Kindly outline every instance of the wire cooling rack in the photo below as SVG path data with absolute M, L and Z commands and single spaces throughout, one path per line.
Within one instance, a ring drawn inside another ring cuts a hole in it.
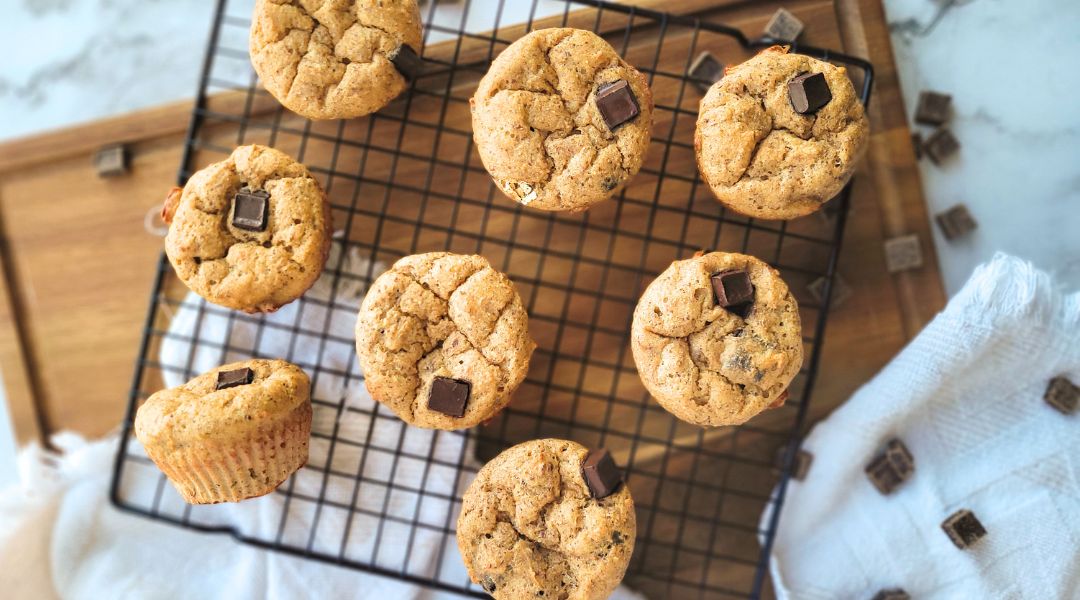
M 258 85 L 246 52 L 251 1 L 219 0 L 179 175 L 181 184 L 197 169 L 226 156 L 237 144 L 262 143 L 284 150 L 308 165 L 328 192 L 339 237 L 320 282 L 303 298 L 272 315 L 248 316 L 207 304 L 181 288 L 163 256 L 159 263 L 111 489 L 112 502 L 123 509 L 199 530 L 227 533 L 244 543 L 337 564 L 467 596 L 486 597 L 465 575 L 453 536 L 461 495 L 482 462 L 512 444 L 540 437 L 559 437 L 610 450 L 625 470 L 638 512 L 638 540 L 625 582 L 652 598 L 758 597 L 766 584 L 767 559 L 818 361 L 850 186 L 817 216 L 786 222 L 759 221 L 726 212 L 697 177 L 692 138 L 701 91 L 684 73 L 705 49 L 727 65 L 745 60 L 769 40 L 752 40 L 728 26 L 591 0 L 509 2 L 430 4 L 424 9 L 426 72 L 405 95 L 375 116 L 347 121 L 312 123 L 284 110 Z M 572 26 L 597 31 L 650 79 L 656 102 L 654 138 L 641 173 L 619 196 L 580 215 L 541 213 L 507 200 L 492 184 L 471 141 L 468 100 L 493 57 L 528 30 L 552 26 Z M 531 334 L 539 343 L 528 376 L 509 407 L 489 424 L 466 432 L 434 432 L 408 427 L 367 397 L 352 346 L 352 328 L 362 291 L 385 267 L 404 255 L 436 250 L 482 254 L 513 279 L 528 307 Z M 786 404 L 741 427 L 704 430 L 671 418 L 642 388 L 628 350 L 631 313 L 643 288 L 667 265 L 704 248 L 751 253 L 776 266 L 800 300 L 807 360 Z M 298 364 L 312 376 L 315 413 L 309 463 L 272 495 L 235 505 L 185 505 L 131 436 L 135 409 L 147 396 L 221 363 L 254 357 L 281 357 Z M 865 104 L 869 97 L 873 70 L 862 60 L 809 46 L 792 49 L 846 66 Z M 801 291 L 812 281 L 826 290 L 818 303 Z

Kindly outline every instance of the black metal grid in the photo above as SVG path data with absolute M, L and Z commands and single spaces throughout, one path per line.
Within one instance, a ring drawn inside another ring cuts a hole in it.
M 683 73 L 701 50 L 708 49 L 726 63 L 739 62 L 770 41 L 749 39 L 732 27 L 593 0 L 568 0 L 553 24 L 535 16 L 543 0 L 532 0 L 528 21 L 518 28 L 504 24 L 505 0 L 493 14 L 479 15 L 466 0 L 457 22 L 446 23 L 435 2 L 424 9 L 427 72 L 395 103 L 369 118 L 328 123 L 307 122 L 273 104 L 250 70 L 246 45 L 249 14 L 243 0 L 219 0 L 178 181 L 244 143 L 265 143 L 291 153 L 322 179 L 347 249 L 367 260 L 362 270 L 345 268 L 345 251 L 332 256 L 322 277 L 330 283 L 326 298 L 305 296 L 284 319 L 244 315 L 185 298 L 163 256 L 158 266 L 111 489 L 112 503 L 123 509 L 200 530 L 227 533 L 247 543 L 476 597 L 487 597 L 455 567 L 454 526 L 462 492 L 481 460 L 527 438 L 561 437 L 610 448 L 625 469 L 638 511 L 638 536 L 626 583 L 653 597 L 757 597 L 763 590 L 770 547 L 817 366 L 851 185 L 821 215 L 789 222 L 756 221 L 725 211 L 712 197 L 695 172 L 692 135 L 700 93 Z M 353 342 L 338 316 L 355 313 L 357 304 L 341 290 L 370 283 L 379 270 L 403 255 L 443 249 L 484 255 L 514 280 L 529 310 L 531 332 L 539 344 L 527 379 L 509 407 L 489 425 L 465 432 L 424 432 L 403 426 L 387 409 L 347 399 L 344 390 L 362 390 L 362 377 L 353 366 L 327 366 L 325 356 Z M 467 122 L 468 98 L 495 55 L 524 32 L 551 24 L 593 28 L 649 77 L 657 102 L 653 143 L 641 174 L 620 196 L 581 215 L 539 213 L 505 199 L 491 183 L 474 150 Z M 742 427 L 706 431 L 680 422 L 661 409 L 641 387 L 628 350 L 629 319 L 640 292 L 669 262 L 705 248 L 751 253 L 777 267 L 800 299 L 807 360 L 786 405 Z M 277 510 L 276 527 L 240 525 L 223 508 L 185 506 L 141 450 L 131 431 L 135 408 L 168 377 L 187 379 L 197 374 L 195 355 L 210 352 L 218 363 L 261 355 L 261 338 L 287 336 L 285 357 L 312 375 L 315 415 L 310 463 L 264 502 L 251 500 L 228 510 Z M 868 102 L 873 70 L 866 61 L 817 48 L 795 46 L 795 50 L 844 65 Z M 163 345 L 187 344 L 183 365 L 159 358 Z M 819 276 L 825 279 L 824 301 L 816 304 L 802 289 Z M 194 323 L 190 333 L 170 331 L 171 318 L 183 311 Z M 243 326 L 255 336 L 241 345 L 232 335 Z M 351 533 L 376 533 L 354 549 Z M 774 471 L 774 453 L 783 447 L 783 468 Z M 434 548 L 419 561 L 413 547 Z M 296 351 L 314 343 L 315 355 Z M 347 417 L 362 425 L 348 432 Z

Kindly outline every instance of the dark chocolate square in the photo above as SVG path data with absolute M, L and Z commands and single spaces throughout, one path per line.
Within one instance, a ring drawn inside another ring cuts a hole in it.
M 422 75 L 425 67 L 423 59 L 409 46 L 403 44 L 390 54 L 389 58 L 399 72 L 408 81 L 414 81 Z
M 960 149 L 960 144 L 953 134 L 947 128 L 940 128 L 931 135 L 923 144 L 923 149 L 926 155 L 937 165 L 941 164 Z
M 887 270 L 892 273 L 919 268 L 923 265 L 923 259 L 921 251 L 921 246 L 918 234 L 911 234 L 886 240 L 884 247 Z
M 626 80 L 620 80 L 600 86 L 596 93 L 596 105 L 609 130 L 613 131 L 621 125 L 637 117 L 640 113 L 640 108 L 638 102 Z
M 129 160 L 128 152 L 125 146 L 121 145 L 113 145 L 104 147 L 97 151 L 94 157 L 94 165 L 99 177 L 105 178 L 110 177 L 114 177 L 125 174 L 128 170 Z
M 922 91 L 920 94 L 915 114 L 915 122 L 926 125 L 939 126 L 943 124 L 948 120 L 951 110 L 951 96 L 931 91 Z
M 800 448 L 796 453 L 791 469 L 790 475 L 793 479 L 801 481 L 804 480 L 813 462 L 813 455 L 810 453 Z M 776 470 L 782 472 L 784 465 L 784 460 L 786 452 L 786 446 L 781 446 L 777 451 L 775 461 Z
M 782 41 L 794 41 L 799 37 L 805 25 L 789 11 L 783 8 L 779 8 L 770 19 L 765 28 L 764 35 L 769 38 Z
M 613 460 L 609 452 L 605 448 L 589 452 L 582 464 L 582 475 L 593 498 L 601 499 L 610 495 L 617 490 L 622 481 L 622 475 Z
M 708 92 L 711 86 L 722 79 L 724 71 L 724 65 L 717 60 L 711 53 L 705 51 L 698 56 L 689 68 L 688 73 L 689 77 L 693 80 L 694 84 L 703 94 Z
M 219 390 L 251 384 L 253 382 L 254 374 L 251 368 L 246 367 L 228 371 L 218 371 L 217 376 L 215 389 Z
M 944 531 L 957 548 L 964 549 L 969 547 L 985 536 L 987 532 L 981 523 L 970 510 L 962 509 L 953 514 L 944 521 L 941 526 Z
M 1075 413 L 1080 402 L 1080 389 L 1068 379 L 1062 376 L 1059 376 L 1052 379 L 1048 385 L 1044 395 L 1044 400 L 1061 413 L 1066 414 L 1070 414 Z
M 788 83 L 788 93 L 790 102 L 794 110 L 800 114 L 810 114 L 815 113 L 831 101 L 832 95 L 826 79 L 823 73 L 804 73 L 797 76 Z
M 977 225 L 970 212 L 964 204 L 958 204 L 941 213 L 936 215 L 935 219 L 946 239 L 950 241 L 963 236 L 976 229 Z
M 889 589 L 885 589 L 880 591 L 874 596 L 872 600 L 910 600 L 910 595 L 906 593 L 903 589 L 897 588 L 893 588 Z
M 898 440 L 894 439 L 887 443 L 884 452 L 875 457 L 865 469 L 867 475 L 873 485 L 884 495 L 890 494 L 906 480 L 907 480 L 914 471 L 914 462 L 912 456 L 903 443 Z
M 714 297 L 718 306 L 740 314 L 754 301 L 754 288 L 749 275 L 745 270 L 735 269 L 717 273 L 711 276 L 711 281 L 714 293 Z
M 268 221 L 269 193 L 262 190 L 251 190 L 243 187 L 237 194 L 234 200 L 232 223 L 235 228 L 251 231 L 265 231 Z
M 428 400 L 428 408 L 452 417 L 460 418 L 464 416 L 472 385 L 467 381 L 437 376 L 433 379 Z

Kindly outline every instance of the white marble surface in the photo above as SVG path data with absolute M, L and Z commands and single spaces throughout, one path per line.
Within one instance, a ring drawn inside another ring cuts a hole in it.
M 949 126 L 963 146 L 955 159 L 940 167 L 925 159 L 920 164 L 924 187 L 932 214 L 964 201 L 980 225 L 968 238 L 947 242 L 935 226 L 935 241 L 948 294 L 956 293 L 976 265 L 1002 250 L 1031 260 L 1072 289 L 1080 287 L 1080 70 L 1075 63 L 1080 57 L 1080 3 L 1076 0 L 969 0 L 957 2 L 922 0 L 885 0 L 900 77 L 908 111 L 913 114 L 919 89 L 938 90 L 953 95 L 953 116 Z M 914 125 L 926 134 L 931 129 Z

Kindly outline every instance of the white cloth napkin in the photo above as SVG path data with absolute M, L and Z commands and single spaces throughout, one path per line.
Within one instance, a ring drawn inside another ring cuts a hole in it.
M 885 369 L 810 433 L 802 446 L 814 456 L 806 480 L 790 482 L 773 550 L 771 568 L 778 597 L 796 599 L 871 598 L 879 589 L 900 587 L 914 598 L 1045 599 L 1080 598 L 1080 414 L 1062 415 L 1042 399 L 1050 378 L 1061 375 L 1080 383 L 1080 292 L 1067 295 L 1055 288 L 1049 277 L 1016 258 L 999 255 L 976 272 L 949 305 Z M 877 450 L 891 437 L 899 437 L 914 456 L 915 473 L 888 497 L 878 493 L 862 471 Z M 957 509 L 971 509 L 989 533 L 968 550 L 956 549 L 939 525 Z
M 433 591 L 406 582 L 249 547 L 221 534 L 202 534 L 115 510 L 106 499 L 117 438 L 90 443 L 71 433 L 54 438 L 61 455 L 31 447 L 20 453 L 21 484 L 0 493 L 0 597 L 19 599 L 182 598 L 243 599 L 352 598 L 426 600 L 461 598 L 456 594 Z M 432 431 L 407 426 L 383 408 L 369 438 L 370 415 L 315 405 L 312 429 L 369 445 L 362 473 L 367 480 L 355 489 L 358 509 L 343 551 L 346 558 L 399 571 L 405 564 L 408 574 L 461 586 L 469 581 L 453 536 L 431 529 L 453 526 L 457 507 L 439 498 L 460 495 L 472 480 L 471 470 L 456 478 L 456 470 L 446 466 L 463 460 L 475 470 L 472 447 L 461 433 Z M 288 358 L 312 374 L 317 364 L 321 371 L 313 381 L 313 397 L 370 412 L 378 408 L 356 377 L 360 374 L 352 343 L 356 312 L 364 291 L 360 277 L 377 276 L 384 268 L 334 244 L 327 268 L 340 267 L 347 276 L 335 291 L 326 275 L 302 299 L 264 317 L 241 316 L 210 307 L 195 294 L 189 294 L 171 317 L 168 335 L 161 342 L 160 359 L 168 388 L 186 381 L 189 356 L 195 373 L 251 355 Z M 163 514 L 180 518 L 188 509 L 191 522 L 211 526 L 228 526 L 262 540 L 274 540 L 285 508 L 284 495 L 273 494 L 239 503 L 188 508 L 169 484 L 160 488 L 161 500 L 155 504 L 160 474 L 155 467 L 128 461 L 121 482 L 122 498 L 147 509 L 157 505 Z M 325 505 L 316 518 L 315 503 L 294 499 L 289 505 L 282 542 L 304 548 L 311 539 L 313 552 L 338 554 L 349 512 Z M 358 471 L 361 451 L 357 446 L 339 443 L 331 454 L 327 440 L 313 437 L 308 465 L 329 465 L 348 474 Z M 323 473 L 311 468 L 299 470 L 292 491 L 313 498 L 323 493 Z M 327 479 L 324 497 L 347 506 L 352 500 L 356 477 Z M 425 461 L 406 457 L 392 464 L 394 453 L 431 456 L 442 463 L 425 469 Z M 612 598 L 641 599 L 636 593 L 620 587 Z M 398 518 L 384 521 L 380 541 L 376 545 L 383 512 Z M 145 456 L 140 444 L 132 441 L 127 451 Z M 415 518 L 429 528 L 404 525 Z M 405 489 L 425 489 L 422 499 Z M 376 482 L 398 483 L 393 490 Z

